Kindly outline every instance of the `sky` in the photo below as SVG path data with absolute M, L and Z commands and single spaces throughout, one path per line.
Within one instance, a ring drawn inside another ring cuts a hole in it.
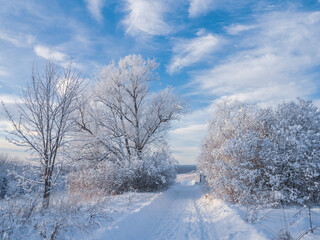
M 113 60 L 117 61 L 128 54 L 140 54 L 145 58 L 156 58 L 160 65 L 158 72 L 161 79 L 152 84 L 152 91 L 157 91 L 168 86 L 173 86 L 177 94 L 182 96 L 188 107 L 188 113 L 179 121 L 174 123 L 168 134 L 168 140 L 175 158 L 182 164 L 195 164 L 200 151 L 202 141 L 206 134 L 208 120 L 212 118 L 212 109 L 215 102 L 222 98 L 235 99 L 266 105 L 274 105 L 283 100 L 293 100 L 298 97 L 313 100 L 316 105 L 320 107 L 320 0 L 258 0 L 77 0 L 68 1 L 62 0 L 50 1 L 34 0 L 0 0 L 0 100 L 14 111 L 13 103 L 18 100 L 22 89 L 31 78 L 33 64 L 40 65 L 52 57 L 63 67 L 72 57 L 75 65 L 90 81 L 94 81 L 94 73 Z M 24 152 L 4 140 L 4 130 L 11 127 L 0 109 L 0 152 L 22 153 Z

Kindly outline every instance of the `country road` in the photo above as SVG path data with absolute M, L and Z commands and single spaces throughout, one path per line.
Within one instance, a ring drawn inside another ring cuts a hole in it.
M 221 201 L 214 201 L 213 204 L 207 205 L 203 198 L 203 186 L 198 183 L 198 174 L 179 174 L 175 184 L 166 191 L 158 195 L 151 203 L 115 222 L 110 226 L 102 229 L 90 239 L 131 240 L 140 240 L 144 239 L 149 240 L 169 240 L 190 239 L 194 240 L 201 239 L 205 240 L 209 239 L 256 239 L 268 239 L 258 233 L 252 226 L 247 224 L 231 209 Z

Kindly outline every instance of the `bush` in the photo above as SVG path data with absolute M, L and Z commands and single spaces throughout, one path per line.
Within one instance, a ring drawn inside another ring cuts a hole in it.
M 42 207 L 42 201 L 35 195 L 24 195 L 21 197 L 9 198 L 5 199 L 0 202 L 0 239 L 73 239 L 72 235 L 78 232 L 83 233 L 97 225 L 100 219 L 108 219 L 108 216 L 104 215 L 102 202 L 95 202 L 92 204 L 79 202 L 74 196 L 54 197 L 53 196 L 51 205 L 45 211 Z
M 282 103 L 274 108 L 262 108 L 258 106 L 237 102 L 224 101 L 216 106 L 213 122 L 211 122 L 208 135 L 204 143 L 199 165 L 200 170 L 205 174 L 209 185 L 214 193 L 219 197 L 233 202 L 250 205 L 273 205 L 281 203 L 308 204 L 319 203 L 320 190 L 319 183 L 320 170 L 319 166 L 320 152 L 320 114 L 318 110 L 311 102 L 298 99 L 297 102 Z
M 68 191 L 82 193 L 89 197 L 101 194 L 103 195 L 108 194 L 118 194 L 127 191 L 154 191 L 166 187 L 172 183 L 176 175 L 175 167 L 176 161 L 165 151 L 153 153 L 151 156 L 147 156 L 142 160 L 137 159 L 132 160 L 130 164 L 122 165 L 114 163 L 110 161 L 104 161 L 96 163 L 90 163 L 86 162 L 68 175 Z
M 15 194 L 19 194 L 23 193 L 23 189 L 18 183 L 18 181 L 14 175 L 14 173 L 21 173 L 23 170 L 23 165 L 19 164 L 17 164 L 18 160 L 11 157 L 7 154 L 0 154 L 0 199 L 2 199 L 6 196 L 10 196 Z

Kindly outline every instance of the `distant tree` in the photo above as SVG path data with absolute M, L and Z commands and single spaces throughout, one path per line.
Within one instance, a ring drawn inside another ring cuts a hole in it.
M 23 90 L 20 101 L 17 105 L 19 112 L 18 122 L 3 103 L 6 114 L 12 125 L 13 130 L 8 132 L 13 136 L 7 139 L 18 146 L 25 146 L 35 155 L 41 166 L 42 172 L 40 182 L 43 187 L 43 207 L 48 208 L 50 201 L 50 195 L 58 174 L 55 174 L 61 149 L 67 145 L 70 139 L 69 134 L 73 131 L 74 121 L 74 113 L 76 109 L 76 102 L 82 87 L 82 81 L 79 73 L 72 68 L 71 62 L 66 68 L 62 68 L 52 61 L 48 61 L 44 69 L 40 74 L 37 69 L 33 69 L 32 80 L 30 84 Z

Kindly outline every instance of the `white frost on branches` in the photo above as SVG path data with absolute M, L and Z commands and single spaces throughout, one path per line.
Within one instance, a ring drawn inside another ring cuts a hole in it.
M 299 99 L 295 102 L 282 103 L 274 108 L 264 108 L 234 101 L 223 101 L 217 105 L 209 128 L 209 132 L 204 142 L 201 156 L 199 160 L 200 168 L 205 175 L 209 185 L 215 194 L 230 201 L 245 204 L 269 204 L 290 203 L 309 204 L 318 203 L 320 191 L 319 183 L 320 177 L 320 111 L 309 101 Z

